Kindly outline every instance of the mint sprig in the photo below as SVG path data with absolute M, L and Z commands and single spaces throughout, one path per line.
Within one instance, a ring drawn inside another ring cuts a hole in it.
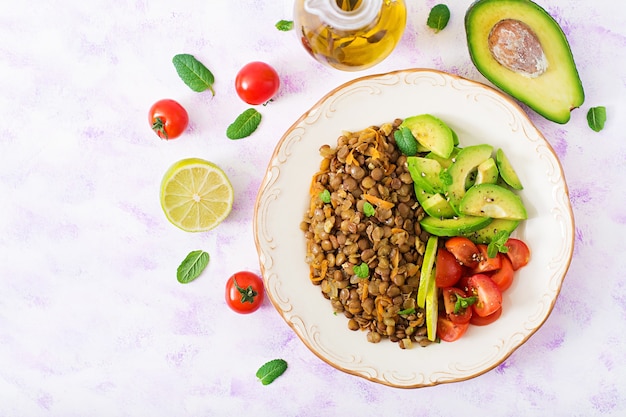
M 249 108 L 239 115 L 233 123 L 227 127 L 226 136 L 230 139 L 241 139 L 250 136 L 257 128 L 261 122 L 262 116 L 255 108 Z
M 172 61 L 181 80 L 195 92 L 202 92 L 209 89 L 214 97 L 215 94 L 213 87 L 215 81 L 213 75 L 209 69 L 192 55 L 188 54 L 179 54 L 174 56 Z
M 210 257 L 207 252 L 201 250 L 197 250 L 189 253 L 179 266 L 177 269 L 177 280 L 182 284 L 188 283 L 196 279 L 202 272 L 208 264 Z
M 495 235 L 490 242 L 487 247 L 487 254 L 489 258 L 495 258 L 499 252 L 504 253 L 508 252 L 508 247 L 505 245 L 510 235 L 509 231 L 503 230 L 499 230 Z

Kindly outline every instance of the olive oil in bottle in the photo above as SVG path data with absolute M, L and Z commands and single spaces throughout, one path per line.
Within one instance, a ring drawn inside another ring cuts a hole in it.
M 377 64 L 383 60 L 394 50 L 404 31 L 406 24 L 406 7 L 403 0 L 296 0 L 294 10 L 294 21 L 297 34 L 306 50 L 318 61 L 337 69 L 348 71 L 355 71 L 365 69 Z

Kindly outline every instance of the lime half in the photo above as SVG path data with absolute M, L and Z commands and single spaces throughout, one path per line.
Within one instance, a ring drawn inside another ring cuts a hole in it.
M 223 170 L 212 162 L 197 158 L 187 158 L 174 163 L 165 173 L 161 184 L 160 195 L 161 206 L 167 218 L 170 222 L 184 231 L 193 232 L 201 232 L 211 230 L 220 224 L 229 214 L 233 206 L 234 193 L 232 185 Z

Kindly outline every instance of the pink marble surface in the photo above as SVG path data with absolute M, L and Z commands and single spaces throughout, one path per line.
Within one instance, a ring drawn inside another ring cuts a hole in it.
M 576 244 L 573 260 L 553 312 L 543 327 L 496 369 L 469 381 L 416 390 L 391 389 L 338 371 L 314 356 L 296 337 L 267 300 L 258 312 L 244 317 L 230 311 L 223 300 L 223 285 L 231 274 L 240 270 L 259 270 L 252 229 L 254 200 L 272 151 L 284 131 L 330 89 L 358 76 L 412 67 L 436 68 L 484 82 L 470 61 L 464 38 L 463 16 L 471 0 L 448 1 L 453 16 L 447 29 L 434 36 L 424 25 L 433 0 L 409 1 L 409 24 L 400 45 L 386 61 L 361 73 L 345 73 L 323 68 L 306 55 L 293 34 L 275 30 L 277 20 L 291 18 L 292 1 L 227 1 L 63 0 L 59 2 L 21 2 L 2 6 L 0 17 L 0 214 L 0 416 L 333 416 L 384 415 L 623 416 L 626 412 L 626 280 L 624 276 L 625 186 L 626 14 L 623 4 L 610 0 L 543 0 L 538 2 L 560 22 L 570 42 L 586 92 L 586 102 L 567 125 L 558 125 L 527 112 L 559 154 L 567 179 L 576 220 Z M 188 156 L 203 157 L 224 167 L 237 193 L 231 216 L 213 232 L 187 235 L 167 222 L 158 203 L 160 177 L 171 163 Z M 247 107 L 234 93 L 234 77 L 241 65 L 259 59 L 276 67 L 283 83 L 276 101 L 260 109 L 264 117 L 259 130 L 248 138 L 234 142 L 225 137 L 226 126 Z M 190 112 L 191 126 L 182 138 L 169 142 L 157 140 L 145 118 L 152 102 L 167 97 L 180 101 Z M 180 81 L 170 61 L 176 53 L 192 53 L 214 71 L 216 95 L 194 93 Z M 176 282 L 175 270 L 186 253 L 201 248 L 211 253 L 211 262 L 201 277 L 187 286 Z M 279 357 L 289 361 L 289 370 L 270 386 L 261 386 L 254 374 L 261 363 Z M 605 130 L 598 134 L 587 128 L 586 110 L 593 105 L 606 105 L 609 117 Z

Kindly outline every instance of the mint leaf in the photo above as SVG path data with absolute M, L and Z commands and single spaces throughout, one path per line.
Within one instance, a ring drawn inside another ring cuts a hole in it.
M 432 8 L 429 14 L 427 21 L 427 26 L 435 30 L 435 34 L 442 30 L 446 27 L 449 21 L 450 17 L 450 11 L 448 7 L 444 4 L 438 4 Z
M 499 252 L 505 253 L 508 252 L 508 247 L 505 246 L 506 242 L 507 242 L 510 235 L 508 231 L 504 230 L 499 230 L 495 235 L 490 242 L 487 247 L 487 253 L 489 258 L 495 258 Z
M 415 313 L 416 311 L 416 309 L 414 308 L 409 308 L 402 310 L 398 312 L 398 316 L 399 315 L 407 316 Z
M 356 276 L 360 278 L 368 278 L 369 274 L 369 266 L 364 262 L 363 262 L 359 265 L 357 265 L 353 266 L 353 271 Z
M 179 266 L 177 270 L 177 280 L 181 283 L 189 283 L 198 277 L 208 264 L 210 258 L 207 252 L 201 250 L 197 250 L 189 253 Z
M 365 202 L 363 206 L 363 210 L 364 214 L 368 217 L 375 215 L 375 209 L 371 203 L 367 202 Z
M 405 127 L 402 127 L 394 132 L 394 136 L 397 148 L 405 155 L 410 156 L 415 156 L 417 153 L 418 144 L 415 138 L 409 128 Z
M 260 380 L 263 385 L 267 385 L 273 382 L 277 378 L 285 372 L 288 366 L 286 361 L 282 359 L 275 359 L 266 363 L 260 367 L 256 373 L 256 377 L 260 379 Z
M 239 115 L 233 123 L 227 127 L 226 136 L 230 139 L 240 139 L 251 135 L 256 130 L 262 119 L 262 115 L 254 108 L 249 108 Z
M 331 194 L 329 190 L 327 189 L 325 189 L 325 190 L 321 192 L 319 196 L 322 201 L 323 202 L 327 204 L 331 202 Z
M 450 173 L 449 173 L 447 169 L 442 169 L 439 174 L 439 177 L 443 185 L 446 186 L 452 185 L 453 181 L 453 179 Z
M 293 29 L 294 23 L 293 21 L 289 20 L 279 20 L 275 25 L 276 28 L 280 31 L 288 31 L 292 29 Z
M 462 311 L 468 308 L 472 305 L 476 303 L 477 303 L 478 299 L 476 296 L 465 297 L 461 297 L 457 295 L 455 304 L 454 309 L 454 314 L 458 314 Z
M 179 54 L 174 56 L 172 61 L 180 78 L 194 91 L 198 92 L 202 92 L 208 89 L 211 91 L 213 96 L 215 95 L 212 85 L 214 84 L 214 77 L 209 69 L 192 55 L 188 54 Z
M 601 131 L 604 127 L 607 118 L 606 113 L 606 108 L 603 106 L 598 106 L 590 108 L 587 114 L 587 119 L 589 127 L 596 132 Z

